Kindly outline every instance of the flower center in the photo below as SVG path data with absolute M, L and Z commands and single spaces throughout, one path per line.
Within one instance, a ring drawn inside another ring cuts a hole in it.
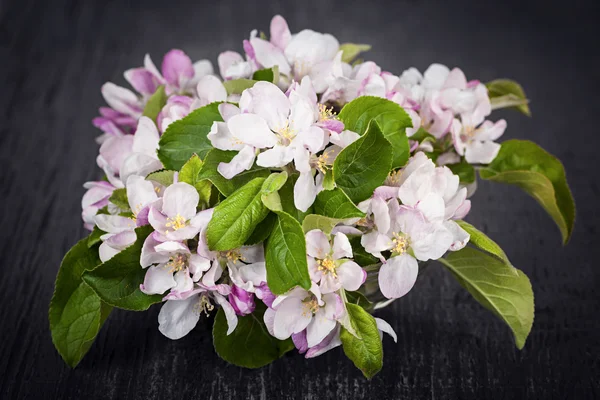
M 318 118 L 319 122 L 324 122 L 328 120 L 334 119 L 338 119 L 336 114 L 333 110 L 333 107 L 327 108 L 326 104 L 319 103 L 318 106 L 319 116 Z
M 170 257 L 170 258 L 166 265 L 171 268 L 171 272 L 178 272 L 182 270 L 187 266 L 188 260 L 188 256 L 185 254 L 177 254 L 175 255 Z
M 324 174 L 326 174 L 328 170 L 333 163 L 333 159 L 331 156 L 333 152 L 332 150 L 326 150 L 312 162 L 313 166 L 323 173 Z
M 385 184 L 391 186 L 398 186 L 399 181 L 401 176 L 403 172 L 402 170 L 391 171 L 390 173 L 386 179 Z
M 198 314 L 199 315 L 203 313 L 208 317 L 210 312 L 214 309 L 214 307 L 207 296 L 203 294 L 199 297 L 199 301 L 193 307 L 194 312 Z
M 460 136 L 460 139 L 464 142 L 469 142 L 474 138 L 476 130 L 473 126 L 468 126 L 468 125 L 463 127 L 463 131 Z
M 178 213 L 175 217 L 169 217 L 165 225 L 168 229 L 169 228 L 173 229 L 173 231 L 176 231 L 186 226 L 186 219 Z
M 239 260 L 244 261 L 244 258 L 239 250 L 229 250 L 224 253 L 224 257 L 229 261 L 233 262 L 234 264 Z
M 280 140 L 280 144 L 286 146 L 290 144 L 291 142 L 295 137 L 297 132 L 290 126 L 290 124 L 289 119 L 282 128 L 277 129 L 276 133 L 279 135 Z
M 318 266 L 318 270 L 321 271 L 326 274 L 330 273 L 334 278 L 337 278 L 336 267 L 335 263 L 329 255 L 325 259 L 321 260 L 317 260 Z
M 320 307 L 316 298 L 312 297 L 308 298 L 303 301 L 303 309 L 302 314 L 305 318 L 306 317 L 310 315 L 313 315 L 318 311 Z
M 394 231 L 392 241 L 394 245 L 392 249 L 392 253 L 394 253 L 398 255 L 400 255 L 404 254 L 407 250 L 409 243 L 408 239 L 407 238 L 404 234 L 399 234 L 395 232 Z

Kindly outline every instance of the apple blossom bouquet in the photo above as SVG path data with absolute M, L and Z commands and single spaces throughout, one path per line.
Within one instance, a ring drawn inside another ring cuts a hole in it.
M 534 311 L 533 292 L 528 278 L 514 266 L 496 243 L 464 220 L 470 209 L 477 178 L 517 185 L 535 198 L 556 222 L 566 244 L 574 226 L 575 208 L 561 162 L 530 141 L 512 140 L 496 143 L 506 129 L 506 120 L 487 120 L 493 109 L 510 107 L 529 115 L 528 102 L 520 85 L 507 79 L 484 83 L 466 78 L 462 70 L 433 63 L 423 74 L 413 67 L 395 75 L 357 57 L 370 46 L 359 44 L 340 44 L 333 35 L 304 30 L 292 35 L 284 18 L 276 15 L 270 25 L 270 38 L 254 30 L 243 43 L 244 55 L 229 50 L 218 55 L 219 78 L 208 60 L 194 62 L 181 50 L 168 51 L 159 70 L 147 54 L 143 66 L 125 71 L 125 78 L 135 91 L 106 82 L 101 91 L 108 105 L 92 123 L 102 131 L 97 165 L 104 171 L 104 179 L 86 183 L 82 202 L 84 226 L 92 232 L 66 254 L 58 274 L 49 314 L 53 343 L 67 364 L 74 367 L 86 353 L 113 307 L 139 312 L 162 302 L 158 318 L 159 332 L 176 341 L 190 332 L 204 315 L 215 314 L 213 333 L 215 350 L 225 361 L 250 369 L 266 365 L 294 348 L 310 359 L 341 345 L 349 359 L 369 378 L 382 369 L 382 332 L 397 340 L 391 325 L 370 313 L 411 291 L 426 261 L 438 260 L 478 302 L 502 319 L 512 331 L 518 348 L 522 348 L 533 324 Z

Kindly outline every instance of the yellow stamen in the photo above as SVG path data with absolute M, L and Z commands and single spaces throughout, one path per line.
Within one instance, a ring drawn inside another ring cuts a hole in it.
M 164 225 L 168 228 L 172 228 L 175 232 L 177 230 L 185 227 L 187 222 L 185 218 L 179 214 L 178 214 L 174 217 L 170 217 L 167 219 L 167 223 Z
M 288 145 L 295 137 L 297 132 L 290 126 L 290 121 L 286 121 L 284 126 L 283 127 L 276 130 L 280 137 L 283 145 Z
M 330 159 L 331 154 L 333 150 L 325 150 L 322 155 L 318 156 L 316 160 L 316 168 L 324 174 L 326 174 L 327 170 L 329 169 L 333 162 L 333 159 Z
M 194 312 L 198 314 L 202 314 L 204 312 L 207 317 L 208 317 L 210 312 L 214 309 L 214 305 L 212 305 L 208 297 L 204 295 L 201 295 L 197 304 L 196 303 L 193 307 Z
M 315 314 L 319 309 L 320 307 L 317 300 L 313 298 L 309 300 L 305 300 L 303 303 L 303 310 L 302 315 L 305 317 Z
M 385 183 L 391 186 L 395 186 L 398 184 L 403 171 L 402 170 L 398 170 L 396 171 L 392 171 L 388 176 Z
M 334 119 L 338 118 L 337 117 L 336 113 L 333 111 L 333 107 L 327 108 L 328 107 L 324 104 L 319 103 L 318 105 L 319 115 L 319 122 L 323 122 L 327 120 Z
M 232 261 L 235 264 L 238 260 L 245 261 L 245 259 L 239 250 L 230 250 L 226 252 L 225 252 L 224 256 L 228 261 Z
M 167 263 L 166 265 L 171 268 L 171 272 L 178 272 L 184 269 L 187 265 L 188 258 L 187 255 L 183 254 L 177 254 L 177 255 L 170 257 L 170 259 Z
M 336 267 L 335 263 L 330 256 L 329 256 L 322 260 L 317 260 L 318 266 L 318 270 L 324 272 L 322 273 L 327 274 L 329 273 L 335 278 L 337 278 Z
M 394 243 L 394 247 L 392 249 L 392 253 L 397 254 L 395 255 L 400 255 L 404 254 L 407 250 L 409 243 L 408 244 L 408 239 L 403 234 L 399 234 L 395 232 L 394 231 L 392 242 Z

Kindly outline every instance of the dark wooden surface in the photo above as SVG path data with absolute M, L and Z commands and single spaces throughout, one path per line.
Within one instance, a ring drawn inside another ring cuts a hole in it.
M 224 0 L 207 2 L 145 1 L 141 3 L 7 0 L 0 1 L 0 180 L 2 203 L 0 241 L 0 399 L 92 399 L 236 398 L 249 399 L 371 398 L 384 399 L 592 398 L 600 396 L 599 239 L 598 157 L 600 102 L 597 1 L 559 3 L 431 1 L 309 1 L 253 3 Z M 514 263 L 531 278 L 536 298 L 536 321 L 523 352 L 514 347 L 508 329 L 480 306 L 439 266 L 419 281 L 415 290 L 378 315 L 390 322 L 398 334 L 398 345 L 385 338 L 384 370 L 371 381 L 366 381 L 338 349 L 312 361 L 292 354 L 261 370 L 244 370 L 225 364 L 213 351 L 209 321 L 203 320 L 195 331 L 180 341 L 169 341 L 157 331 L 158 306 L 145 313 L 113 312 L 88 355 L 74 371 L 67 368 L 53 348 L 47 323 L 47 310 L 60 258 L 84 233 L 79 216 L 83 182 L 100 176 L 95 164 L 97 131 L 89 124 L 102 102 L 99 88 L 107 79 L 123 84 L 122 71 L 141 64 L 144 54 L 149 51 L 158 63 L 167 49 L 180 46 L 194 58 L 215 58 L 222 49 L 241 49 L 241 42 L 255 26 L 266 31 L 272 14 L 284 13 L 294 31 L 307 27 L 334 33 L 340 40 L 374 44 L 370 57 L 394 73 L 413 65 L 422 69 L 433 61 L 462 66 L 469 78 L 510 77 L 522 82 L 531 100 L 532 120 L 511 111 L 496 114 L 509 120 L 506 138 L 521 137 L 536 141 L 563 161 L 578 207 L 578 219 L 571 243 L 563 249 L 557 229 L 535 202 L 515 188 L 481 183 L 468 219 L 498 241 Z

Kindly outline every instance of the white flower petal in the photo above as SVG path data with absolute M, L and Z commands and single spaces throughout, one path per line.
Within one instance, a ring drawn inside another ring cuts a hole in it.
M 383 264 L 379 272 L 378 280 L 381 292 L 385 297 L 390 299 L 402 297 L 408 293 L 412 288 L 416 281 L 418 273 L 418 264 L 415 258 L 407 254 L 404 254 L 399 256 L 393 257 Z
M 179 215 L 187 221 L 196 215 L 196 208 L 198 205 L 199 199 L 199 195 L 196 189 L 191 185 L 183 182 L 179 182 L 171 185 L 165 189 L 163 196 L 163 203 L 162 212 L 168 217 L 173 218 Z
M 170 339 L 175 340 L 182 338 L 190 332 L 196 325 L 200 317 L 200 313 L 195 310 L 194 307 L 198 301 L 198 297 L 194 296 L 184 300 L 168 300 L 161 309 L 158 318 L 159 326 L 159 330 L 162 334 Z

